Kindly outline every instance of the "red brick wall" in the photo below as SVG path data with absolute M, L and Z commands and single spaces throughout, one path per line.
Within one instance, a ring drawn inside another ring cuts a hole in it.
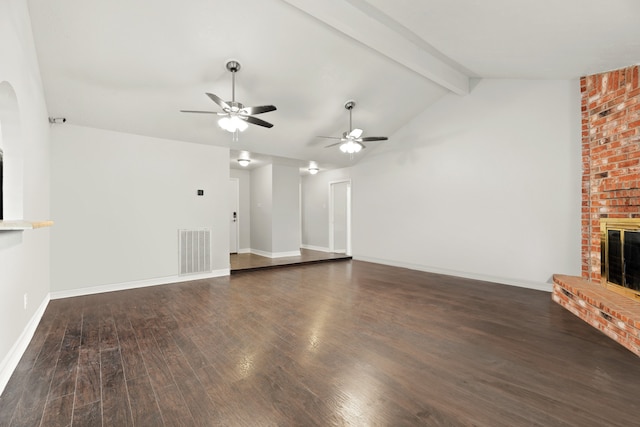
M 640 217 L 640 104 L 639 65 L 585 77 L 580 79 L 582 122 L 582 161 L 583 165 L 582 188 L 582 277 L 591 280 L 600 280 L 600 231 L 599 222 L 602 217 L 619 218 Z

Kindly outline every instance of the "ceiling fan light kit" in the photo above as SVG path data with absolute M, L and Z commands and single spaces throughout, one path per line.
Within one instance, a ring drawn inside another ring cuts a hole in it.
M 221 128 L 230 132 L 234 132 L 238 131 L 242 132 L 248 128 L 248 124 L 239 117 L 237 116 L 225 116 L 219 119 L 218 124 Z
M 340 150 L 344 153 L 352 154 L 360 152 L 364 146 L 356 141 L 352 141 L 350 140 L 340 145 Z

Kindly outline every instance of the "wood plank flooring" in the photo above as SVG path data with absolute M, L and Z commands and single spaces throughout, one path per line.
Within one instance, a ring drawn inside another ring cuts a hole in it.
M 230 254 L 230 264 L 231 274 L 243 272 L 262 270 L 270 268 L 277 268 L 325 262 L 329 262 L 350 260 L 352 257 L 343 253 L 336 253 L 317 251 L 305 249 L 300 249 L 301 254 L 299 256 L 272 258 L 257 255 L 252 253 Z
M 0 399 L 0 426 L 325 426 L 329 425 L 380 426 L 628 426 L 639 425 L 640 359 L 550 300 L 549 293 L 354 261 L 246 273 L 234 276 L 51 301 L 29 346 Z

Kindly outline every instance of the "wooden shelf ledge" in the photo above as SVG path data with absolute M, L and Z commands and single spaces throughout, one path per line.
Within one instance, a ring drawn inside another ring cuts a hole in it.
M 0 220 L 0 231 L 8 231 L 25 230 L 41 228 L 45 227 L 49 227 L 53 225 L 53 221 L 48 220 L 42 221 L 15 220 Z

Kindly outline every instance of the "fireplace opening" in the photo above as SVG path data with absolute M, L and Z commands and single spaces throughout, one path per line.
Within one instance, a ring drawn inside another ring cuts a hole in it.
M 603 285 L 612 290 L 633 299 L 640 299 L 640 218 L 610 219 L 601 219 L 601 275 Z

